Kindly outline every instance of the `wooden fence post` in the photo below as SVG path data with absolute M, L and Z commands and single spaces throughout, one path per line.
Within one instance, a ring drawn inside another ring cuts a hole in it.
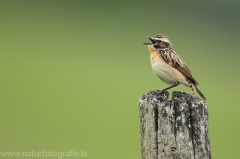
M 173 92 L 172 96 L 172 100 L 168 100 L 169 92 L 154 91 L 150 91 L 142 96 L 139 100 L 140 127 L 141 147 L 142 159 L 211 159 L 210 142 L 208 132 L 208 113 L 207 104 L 198 98 L 185 93 L 177 92 Z

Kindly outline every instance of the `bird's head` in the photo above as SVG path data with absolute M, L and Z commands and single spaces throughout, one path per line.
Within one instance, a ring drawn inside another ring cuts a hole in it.
M 150 37 L 146 37 L 153 43 L 143 43 L 147 45 L 152 45 L 154 48 L 159 49 L 169 48 L 173 46 L 172 45 L 169 39 L 166 35 L 161 34 L 157 34 L 157 35 Z

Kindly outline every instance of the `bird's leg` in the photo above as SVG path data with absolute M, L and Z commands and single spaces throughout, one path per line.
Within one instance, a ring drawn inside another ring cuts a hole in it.
M 170 89 L 179 85 L 179 83 L 176 83 L 160 91 L 164 93 L 162 94 L 166 94 L 164 92 L 169 89 Z M 163 101 L 164 99 L 164 97 L 163 97 L 160 95 L 156 97 L 158 100 Z M 167 94 L 167 96 L 168 96 L 168 95 Z M 165 97 L 166 97 L 166 96 L 165 95 Z
M 175 84 L 168 87 L 160 91 L 164 92 L 169 89 L 170 89 L 179 85 L 179 83 L 175 83 Z

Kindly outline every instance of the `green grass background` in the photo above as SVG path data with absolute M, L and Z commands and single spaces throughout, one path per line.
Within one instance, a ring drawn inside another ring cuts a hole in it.
M 239 130 L 240 124 L 239 112 L 240 51 L 239 47 L 240 37 L 239 26 L 240 20 L 239 1 L 116 1 L 8 1 L 0 0 L 0 7 L 0 146 L 0 151 L 79 151 L 83 150 L 88 153 L 88 159 L 141 159 L 140 147 L 138 101 L 141 95 L 149 91 L 165 88 L 167 85 L 154 76 L 151 69 L 148 48 L 142 43 L 149 42 L 146 37 L 161 33 L 169 36 L 176 52 L 178 53 L 189 67 L 200 84 L 200 88 L 206 97 L 209 108 L 210 121 L 209 127 L 212 155 L 214 159 L 235 159 L 240 158 Z M 170 91 L 183 91 L 191 94 L 190 89 L 179 86 Z

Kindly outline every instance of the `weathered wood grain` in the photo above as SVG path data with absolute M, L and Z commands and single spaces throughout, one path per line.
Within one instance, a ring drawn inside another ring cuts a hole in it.
M 172 100 L 168 100 L 168 92 L 155 91 L 151 91 L 143 95 L 139 100 L 140 128 L 142 158 L 145 159 L 211 159 L 210 143 L 208 133 L 208 117 L 207 104 L 198 98 L 185 93 L 177 92 L 173 92 L 172 96 Z

